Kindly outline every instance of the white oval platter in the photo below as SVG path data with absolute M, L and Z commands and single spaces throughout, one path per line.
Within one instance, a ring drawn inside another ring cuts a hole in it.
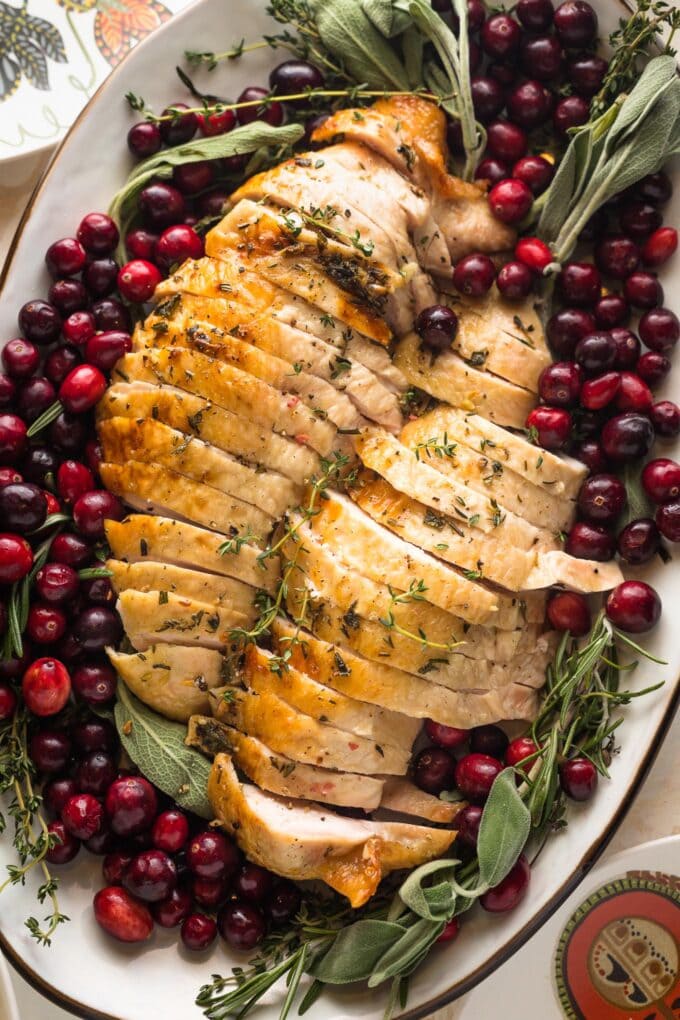
M 123 96 L 131 90 L 157 109 L 185 97 L 173 71 L 186 50 L 224 49 L 242 38 L 253 39 L 272 29 L 262 0 L 199 0 L 135 48 L 99 90 L 73 126 L 41 182 L 19 228 L 0 286 L 0 339 L 15 336 L 17 311 L 26 300 L 46 294 L 48 283 L 42 255 L 52 239 L 72 234 L 83 213 L 105 209 L 132 167 L 124 137 L 134 118 Z M 517 909 L 506 916 L 469 915 L 454 949 L 436 949 L 411 980 L 406 1017 L 425 1016 L 475 986 L 518 949 L 551 915 L 590 869 L 622 820 L 661 743 L 677 705 L 680 652 L 676 620 L 680 606 L 680 576 L 673 564 L 640 572 L 656 586 L 665 605 L 661 623 L 645 643 L 653 654 L 667 661 L 666 667 L 645 663 L 634 674 L 629 685 L 639 689 L 664 679 L 664 687 L 631 705 L 619 734 L 620 752 L 613 761 L 611 781 L 602 783 L 593 802 L 572 809 L 568 828 L 550 840 L 534 868 L 529 895 Z M 100 860 L 83 854 L 62 870 L 61 907 L 71 920 L 58 931 L 49 950 L 35 944 L 24 926 L 25 917 L 40 910 L 34 898 L 37 881 L 3 891 L 0 909 L 0 946 L 29 982 L 60 1005 L 87 1020 L 201 1019 L 193 1000 L 202 983 L 244 961 L 217 944 L 208 956 L 190 956 L 179 948 L 177 934 L 158 931 L 142 949 L 115 943 L 96 927 L 91 908 L 93 894 L 101 883 Z M 235 97 L 246 84 L 264 82 L 276 55 L 264 49 L 195 79 L 206 91 Z M 384 1007 L 382 995 L 360 989 L 327 992 L 314 1006 L 314 1020 L 381 1017 Z M 606 37 L 626 10 L 618 0 L 592 0 L 599 14 L 602 38 Z M 669 304 L 680 310 L 679 268 L 677 258 L 662 276 Z M 680 224 L 680 170 L 675 168 L 676 195 L 666 211 L 666 222 Z M 277 1017 L 281 996 L 273 993 L 257 1015 L 267 1020 Z M 0 868 L 14 860 L 10 837 L 0 839 Z M 662 395 L 680 401 L 680 378 L 675 373 Z

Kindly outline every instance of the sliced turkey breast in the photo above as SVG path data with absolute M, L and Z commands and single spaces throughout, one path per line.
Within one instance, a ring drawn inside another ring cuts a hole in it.
M 224 682 L 222 671 L 224 659 L 219 652 L 203 648 L 158 643 L 143 651 L 128 655 L 107 647 L 107 654 L 115 670 L 135 696 L 151 708 L 168 718 L 184 722 L 193 714 L 207 712 L 209 708 L 208 690 L 217 687 Z
M 254 607 L 246 614 L 234 609 L 200 601 L 165 591 L 140 592 L 133 589 L 127 589 L 120 593 L 116 606 L 128 639 L 136 650 L 144 651 L 159 641 L 171 644 L 190 645 L 211 649 L 224 650 L 236 644 L 236 639 L 232 637 L 233 632 L 248 627 L 254 620 L 257 614 Z
M 217 755 L 210 776 L 208 794 L 217 818 L 234 837 L 249 859 L 283 876 L 297 880 L 320 879 L 348 898 L 353 907 L 360 907 L 374 894 L 382 878 L 393 870 L 414 867 L 444 854 L 455 838 L 455 831 L 435 829 L 401 823 L 373 822 L 341 817 L 324 808 L 301 801 L 293 801 L 262 792 L 252 785 L 240 784 L 229 755 Z
M 153 418 L 189 436 L 194 436 L 251 464 L 282 475 L 298 485 L 306 483 L 319 468 L 319 459 L 314 451 L 273 431 L 273 427 L 266 427 L 214 406 L 210 402 L 170 386 L 159 387 L 143 383 L 119 383 L 109 388 L 97 408 L 98 421 L 121 416 L 135 420 Z
M 381 810 L 428 820 L 432 822 L 449 825 L 454 822 L 459 811 L 465 806 L 465 802 L 461 801 L 452 803 L 444 801 L 419 789 L 414 783 L 401 777 L 386 777 L 380 804 Z
M 164 348 L 125 355 L 112 371 L 112 382 L 138 381 L 155 384 L 166 384 L 197 395 L 224 409 L 263 426 L 272 427 L 280 434 L 288 436 L 326 456 L 335 448 L 336 432 L 332 425 L 313 414 L 301 400 L 287 397 L 272 386 L 235 367 L 195 351 L 177 348 Z
M 150 560 L 134 563 L 128 563 L 113 559 L 108 559 L 105 566 L 111 573 L 110 581 L 116 595 L 126 590 L 166 592 L 232 609 L 247 615 L 252 613 L 256 590 L 251 586 L 233 578 L 181 567 L 171 564 Z
M 274 752 L 257 738 L 245 734 L 213 717 L 194 715 L 189 721 L 186 743 L 199 749 L 212 757 L 221 753 L 228 753 L 239 770 L 260 788 L 283 797 L 317 801 L 343 807 L 357 808 L 370 812 L 379 807 L 385 783 L 381 779 L 336 771 L 298 762 Z
M 134 509 L 178 518 L 220 532 L 233 529 L 263 545 L 272 527 L 273 518 L 252 505 L 209 486 L 201 484 L 165 467 L 129 460 L 123 465 L 103 462 L 100 467 L 100 474 L 106 487 Z
M 144 562 L 148 559 L 211 572 L 239 580 L 270 593 L 275 592 L 280 576 L 280 562 L 278 556 L 262 557 L 260 549 L 247 542 L 240 543 L 237 535 L 215 533 L 184 522 L 158 516 L 132 514 L 120 522 L 109 520 L 105 522 L 106 537 L 115 558 L 133 563 Z
M 244 691 L 234 687 L 230 689 L 227 701 L 222 691 L 211 698 L 211 708 L 216 717 L 266 744 L 276 752 L 305 763 L 354 773 L 377 774 L 406 774 L 411 753 L 389 744 L 381 745 L 367 738 L 344 731 L 333 725 L 321 722 L 295 709 L 271 691 L 262 692 Z
M 260 694 L 268 692 L 274 693 L 293 708 L 321 722 L 328 722 L 339 729 L 364 737 L 381 745 L 394 745 L 409 754 L 420 726 L 416 720 L 396 712 L 378 708 L 364 701 L 358 701 L 323 685 L 293 667 L 278 669 L 276 673 L 272 671 L 272 657 L 270 653 L 251 645 L 246 650 L 243 677 L 249 690 Z
M 411 333 L 398 343 L 394 356 L 395 362 L 411 384 L 418 387 L 434 397 L 467 411 L 473 411 L 500 425 L 523 428 L 528 415 L 536 403 L 535 394 L 488 372 L 480 371 L 451 351 L 444 351 L 435 356 L 423 346 L 415 333 Z

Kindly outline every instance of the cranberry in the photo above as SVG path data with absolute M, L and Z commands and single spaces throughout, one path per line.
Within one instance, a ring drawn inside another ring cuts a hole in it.
M 54 816 L 60 815 L 65 803 L 78 792 L 74 780 L 69 777 L 61 777 L 50 781 L 43 789 L 43 801 L 46 808 L 49 813 Z
M 75 414 L 79 414 L 92 408 L 102 397 L 107 387 L 107 381 L 101 371 L 92 365 L 82 364 L 71 370 L 60 386 L 59 393 L 59 398 L 67 411 Z
M 674 347 L 680 335 L 680 323 L 677 317 L 671 310 L 664 308 L 654 308 L 644 313 L 639 322 L 639 331 L 642 341 L 651 349 L 657 352 L 665 353 Z
M 221 833 L 211 830 L 206 830 L 193 837 L 189 844 L 187 852 L 187 864 L 192 873 L 202 878 L 217 879 L 229 877 L 235 873 L 239 863 L 239 857 L 237 849 L 231 841 Z
M 123 851 L 113 851 L 105 856 L 102 866 L 103 878 L 108 885 L 122 885 L 124 874 L 132 860 L 132 855 Z
M 609 334 L 615 345 L 616 349 L 616 356 L 615 367 L 618 369 L 631 369 L 637 364 L 640 354 L 641 347 L 639 339 L 628 329 L 621 327 L 614 327 Z
M 502 771 L 502 764 L 495 758 L 483 753 L 471 753 L 462 757 L 455 765 L 455 785 L 465 797 L 474 803 L 478 803 L 485 800 L 497 775 Z
M 131 350 L 131 339 L 129 334 L 121 331 L 106 331 L 93 336 L 87 343 L 85 353 L 87 361 L 103 372 L 110 372 L 123 355 Z
M 93 606 L 84 610 L 77 618 L 73 627 L 73 635 L 80 644 L 83 650 L 90 652 L 102 652 L 108 645 L 116 645 L 122 636 L 123 631 L 121 622 L 117 613 L 111 609 L 100 606 Z
M 621 208 L 619 212 L 619 221 L 624 232 L 628 234 L 641 244 L 646 240 L 648 236 L 660 227 L 662 223 L 662 216 L 659 210 L 652 204 L 641 201 L 632 201 Z
M 22 690 L 25 702 L 30 711 L 39 716 L 50 716 L 59 712 L 67 704 L 71 691 L 71 682 L 69 674 L 64 665 L 56 659 L 47 657 L 36 659 L 24 674 L 22 682 Z
M 648 418 L 636 412 L 626 412 L 611 419 L 605 424 L 602 434 L 602 445 L 607 456 L 616 463 L 622 463 L 644 457 L 649 451 L 654 439 L 654 430 Z
M 576 522 L 569 531 L 565 545 L 565 551 L 570 555 L 580 558 L 604 562 L 611 560 L 614 555 L 614 540 L 608 531 L 603 526 L 584 522 Z
M 73 726 L 71 731 L 74 743 L 80 752 L 86 755 L 96 751 L 114 751 L 118 744 L 117 734 L 114 726 L 109 720 L 92 717 Z
M 624 280 L 636 270 L 640 261 L 640 250 L 633 240 L 623 235 L 611 235 L 604 238 L 597 246 L 595 253 L 596 262 L 600 270 L 607 275 L 616 279 Z
M 156 228 L 163 228 L 183 220 L 185 215 L 185 203 L 181 192 L 176 188 L 164 182 L 156 182 L 146 186 L 140 193 L 139 200 L 140 210 L 150 225 Z
M 83 567 L 90 560 L 91 551 L 89 546 L 80 536 L 66 532 L 54 536 L 50 549 L 50 561 L 64 563 L 77 568 Z
M 661 602 L 657 593 L 650 585 L 638 580 L 627 580 L 618 585 L 607 597 L 605 609 L 608 617 L 615 627 L 630 633 L 642 633 L 651 630 L 658 622 L 661 612 Z M 657 513 L 657 524 L 664 534 L 658 519 L 659 513 L 664 512 L 665 506 Z
M 125 242 L 126 251 L 130 259 L 137 259 L 153 261 L 155 253 L 156 244 L 158 240 L 158 234 L 143 228 L 138 228 L 131 231 L 126 235 Z
M 13 464 L 21 457 L 25 450 L 27 427 L 21 418 L 13 414 L 1 414 L 0 419 L 0 464 Z
M 611 334 L 602 332 L 589 333 L 577 342 L 574 353 L 575 359 L 587 374 L 591 375 L 609 370 L 615 365 L 617 357 L 617 345 Z
M 47 250 L 45 257 L 47 268 L 51 276 L 56 279 L 73 276 L 79 273 L 85 265 L 86 253 L 81 243 L 75 238 L 68 237 L 54 242 Z
M 286 924 L 299 913 L 301 902 L 301 895 L 297 887 L 291 882 L 284 880 L 277 883 L 269 899 L 267 906 L 267 912 L 272 922 L 276 925 Z
M 95 255 L 106 255 L 114 251 L 119 241 L 119 232 L 116 224 L 112 218 L 105 213 L 93 212 L 88 214 L 82 219 L 77 232 L 78 239 L 88 253 Z
M 481 41 L 484 51 L 491 57 L 498 60 L 509 60 L 517 51 L 521 37 L 521 31 L 518 25 L 509 15 L 503 13 L 493 15 L 486 20 L 481 29 Z
M 130 892 L 147 902 L 156 902 L 167 899 L 177 884 L 177 876 L 176 867 L 170 856 L 159 850 L 151 849 L 142 852 L 134 858 L 125 873 L 123 879 L 124 884 Z
M 104 536 L 104 525 L 106 520 L 121 520 L 124 514 L 123 506 L 117 497 L 105 490 L 92 490 L 78 497 L 73 507 L 73 516 L 74 522 L 79 531 L 88 538 L 98 539 Z
M 547 189 L 554 175 L 554 166 L 541 155 L 528 155 L 517 161 L 513 167 L 512 176 L 517 179 L 522 180 L 531 190 L 535 196 L 539 195 Z
M 500 759 L 502 758 L 509 742 L 507 735 L 498 725 L 484 725 L 473 728 L 470 732 L 470 751 Z
M 670 503 L 666 503 L 657 510 L 655 518 L 656 524 L 662 535 L 670 541 L 675 543 L 680 542 L 680 502 L 676 501 Z
M 490 154 L 507 164 L 514 164 L 527 153 L 528 141 L 525 131 L 517 125 L 503 120 L 498 120 L 489 124 L 487 131 L 487 143 Z
M 44 365 L 44 371 L 47 378 L 56 385 L 60 384 L 73 367 L 80 363 L 80 357 L 75 349 L 68 346 L 63 346 L 52 350 L 45 360 Z
M 608 463 L 600 445 L 596 440 L 584 440 L 574 449 L 573 453 L 575 457 L 585 463 L 593 473 L 602 472 L 608 470 Z
M 67 316 L 86 307 L 88 302 L 87 292 L 82 282 L 72 279 L 56 280 L 49 289 L 49 302 L 61 315 Z
M 35 585 L 38 596 L 46 603 L 58 605 L 72 601 L 78 593 L 79 581 L 76 571 L 66 564 L 48 563 L 36 574 Z
M 72 313 L 64 322 L 62 328 L 63 337 L 68 342 L 77 346 L 84 345 L 95 332 L 95 320 L 93 314 L 89 311 L 83 310 Z
M 177 165 L 173 172 L 173 183 L 184 195 L 191 195 L 203 191 L 213 183 L 215 173 L 213 165 L 208 159 Z
M 23 338 L 15 338 L 9 340 L 5 345 L 2 351 L 2 362 L 7 373 L 13 380 L 26 379 L 33 375 L 37 368 L 40 360 L 40 355 L 36 346 Z
M 157 797 L 153 787 L 143 776 L 127 776 L 115 780 L 107 791 L 105 805 L 112 829 L 117 835 L 127 837 L 141 833 L 151 825 L 157 813 Z
M 139 159 L 147 158 L 157 153 L 162 145 L 162 140 L 160 128 L 157 123 L 145 122 L 140 122 L 130 128 L 127 135 L 127 144 L 131 153 Z
M 487 293 L 493 284 L 495 277 L 495 267 L 493 261 L 486 255 L 479 253 L 472 253 L 459 260 L 454 269 L 453 276 L 453 282 L 458 291 L 472 297 L 482 297 Z
M 490 889 L 480 897 L 480 905 L 487 911 L 493 913 L 501 913 L 513 909 L 522 901 L 528 889 L 530 878 L 530 868 L 523 853 L 515 865 L 506 877 L 496 886 Z
M 44 730 L 36 733 L 31 737 L 29 745 L 30 756 L 37 769 L 44 773 L 58 773 L 65 769 L 71 755 L 71 742 L 66 732 L 55 730 Z
M 526 130 L 534 129 L 546 121 L 552 112 L 553 102 L 552 94 L 541 82 L 530 79 L 515 87 L 510 93 L 507 100 L 508 113 L 512 121 Z
M 482 806 L 470 804 L 461 809 L 456 816 L 457 839 L 464 845 L 472 848 L 476 848 L 481 820 L 482 814 Z
M 154 924 L 151 914 L 146 906 L 120 886 L 109 886 L 97 892 L 94 898 L 94 915 L 99 925 L 109 934 L 120 941 L 131 943 L 145 941 L 151 936 Z
M 535 237 L 527 237 L 519 239 L 515 247 L 515 254 L 516 258 L 538 274 L 542 274 L 547 267 L 553 262 L 553 256 L 549 247 L 542 241 Z
M 596 768 L 588 758 L 573 758 L 562 763 L 559 770 L 560 784 L 565 794 L 571 799 L 578 801 L 587 801 L 594 793 L 597 785 L 598 775 Z
M 449 943 L 455 940 L 459 934 L 460 926 L 458 919 L 455 917 L 447 921 L 443 930 L 437 939 L 437 943 Z
M 538 749 L 533 740 L 527 736 L 517 738 L 510 743 L 505 753 L 504 763 L 509 767 L 517 768 L 526 773 L 530 771 L 533 761 L 526 761 L 527 758 L 535 759 Z
M 108 788 L 116 777 L 117 771 L 115 763 L 110 755 L 101 750 L 95 750 L 86 755 L 79 763 L 76 769 L 75 777 L 80 790 L 100 796 L 104 796 Z
M 630 307 L 621 294 L 614 293 L 604 294 L 596 303 L 594 307 L 594 314 L 597 325 L 606 330 L 619 329 L 632 337 L 628 330 L 621 329 L 630 321 Z M 632 367 L 632 361 L 624 365 L 620 363 L 619 367 Z M 639 348 L 639 341 L 635 339 Z
M 17 409 L 26 423 L 31 423 L 35 421 L 54 403 L 56 396 L 55 388 L 49 380 L 43 377 L 36 377 L 24 382 L 19 392 L 17 403 Z
M 458 329 L 458 316 L 449 308 L 442 305 L 434 305 L 426 308 L 419 313 L 415 322 L 415 329 L 425 345 L 435 353 L 450 348 Z
M 169 118 L 160 122 L 160 131 L 163 141 L 170 146 L 175 146 L 184 144 L 191 140 L 195 134 L 198 127 L 198 119 L 196 114 L 192 112 L 182 113 L 176 112 L 189 109 L 183 102 L 177 102 L 163 110 L 162 116 L 166 116 Z
M 42 300 L 37 299 L 25 303 L 20 310 L 18 320 L 20 329 L 29 341 L 39 345 L 49 344 L 57 339 L 61 328 L 61 318 L 55 306 Z
M 241 125 L 249 124 L 256 120 L 261 120 L 273 126 L 278 126 L 283 123 L 284 115 L 283 106 L 278 102 L 265 103 L 269 94 L 266 89 L 254 86 L 250 86 L 243 90 L 236 101 L 240 106 L 237 112 L 238 120 Z
M 175 888 L 166 898 L 154 903 L 151 909 L 154 920 L 162 927 L 171 928 L 179 925 L 191 914 L 192 900 L 190 895 L 185 889 Z
M 186 259 L 200 259 L 204 254 L 204 245 L 202 239 L 193 228 L 185 225 L 178 225 L 167 228 L 159 238 L 156 248 L 156 259 L 158 263 L 166 272 L 174 265 L 183 263 Z
M 161 813 L 155 821 L 152 830 L 152 839 L 154 847 L 167 853 L 176 853 L 183 849 L 189 837 L 189 823 L 185 814 L 178 810 L 172 809 Z
M 115 260 L 109 257 L 102 257 L 89 262 L 83 274 L 83 280 L 91 296 L 97 298 L 105 297 L 113 293 L 116 288 L 118 273 L 118 265 Z
M 98 605 L 112 605 L 115 600 L 115 595 L 112 588 L 110 580 L 105 576 L 100 578 L 94 578 L 84 581 L 81 588 L 83 596 L 89 601 Z
M 590 263 L 568 262 L 564 266 L 558 278 L 559 286 L 564 299 L 570 303 L 579 306 L 593 306 L 601 295 L 601 284 L 600 275 L 596 267 Z
M 510 171 L 507 165 L 501 161 L 491 156 L 488 156 L 480 161 L 475 172 L 475 179 L 480 180 L 487 180 L 492 185 L 511 176 Z
M 582 375 L 580 367 L 574 361 L 556 361 L 542 370 L 538 383 L 538 390 L 541 400 L 556 407 L 573 407 L 578 401 L 578 397 L 581 390 Z
M 642 251 L 642 259 L 645 264 L 653 268 L 657 268 L 664 264 L 676 251 L 678 244 L 678 232 L 672 227 L 660 227 L 652 233 L 643 246 Z
M 478 76 L 471 79 L 471 91 L 476 118 L 482 123 L 486 123 L 497 117 L 505 104 L 505 96 L 502 86 L 494 78 L 486 76 Z
M 213 943 L 217 935 L 217 924 L 212 918 L 204 914 L 192 913 L 183 921 L 181 929 L 181 936 L 184 946 L 189 950 L 197 952 L 204 951 Z
M 100 802 L 92 795 L 88 793 L 79 793 L 69 798 L 61 811 L 61 819 L 67 831 L 78 839 L 86 840 L 98 833 L 104 821 L 104 811 Z
M 559 100 L 555 107 L 553 118 L 553 123 L 557 132 L 565 136 L 571 128 L 580 126 L 588 121 L 590 110 L 588 102 L 580 96 L 572 95 Z
M 452 788 L 454 784 L 455 760 L 448 751 L 437 747 L 423 749 L 416 757 L 413 765 L 414 779 L 416 785 L 426 792 L 437 795 L 444 791 Z
M 552 25 L 554 13 L 552 3 L 548 0 L 519 0 L 516 10 L 517 16 L 524 27 L 528 30 L 534 32 L 539 32 L 547 30 Z
M 118 272 L 117 280 L 119 291 L 125 299 L 135 303 L 143 303 L 149 301 L 153 295 L 156 288 L 162 279 L 162 275 L 157 266 L 150 262 L 140 259 L 136 259 L 125 264 Z
M 655 204 L 663 205 L 669 200 L 672 195 L 673 189 L 670 179 L 664 171 L 659 171 L 644 178 L 635 186 L 635 190 L 643 200 Z
M 651 420 L 656 433 L 659 437 L 666 438 L 675 438 L 680 432 L 680 409 L 677 404 L 671 401 L 660 401 L 653 405 L 651 412 Z
M 510 178 L 495 185 L 489 193 L 489 202 L 492 213 L 498 219 L 507 224 L 517 224 L 527 215 L 533 202 L 533 195 L 528 186 L 522 181 Z
M 584 0 L 565 0 L 556 10 L 554 16 L 554 23 L 559 39 L 565 47 L 579 49 L 587 46 L 596 38 L 598 27 L 598 21 L 597 16 L 592 6 Z
M 69 831 L 61 820 L 56 820 L 49 823 L 47 830 L 52 846 L 46 851 L 46 858 L 49 863 L 58 865 L 65 864 L 74 859 L 80 848 L 80 841 L 73 835 Z
M 252 950 L 262 939 L 266 931 L 265 921 L 261 912 L 254 906 L 237 900 L 223 907 L 218 915 L 217 922 L 220 933 L 233 949 L 244 951 Z
M 270 894 L 273 883 L 272 874 L 265 869 L 249 862 L 246 862 L 236 876 L 233 887 L 233 891 L 237 897 L 255 904 L 261 904 Z
M 624 294 L 627 301 L 634 307 L 645 309 L 650 309 L 659 306 L 663 300 L 663 290 L 657 278 L 649 273 L 638 271 L 629 276 L 624 285 Z
M 60 466 L 57 473 L 57 485 L 59 494 L 64 501 L 69 504 L 75 503 L 83 494 L 93 489 L 95 484 L 92 472 L 83 463 L 73 460 L 66 460 Z
M 596 325 L 594 317 L 587 311 L 577 308 L 565 308 L 553 315 L 547 324 L 547 335 L 551 346 L 557 355 L 564 358 L 573 356 L 577 343 L 585 336 L 595 331 Z
M 24 482 L 9 483 L 0 490 L 0 519 L 4 527 L 23 534 L 29 533 L 41 527 L 45 522 L 47 515 L 47 503 L 44 492 L 36 485 Z
M 605 524 L 613 523 L 620 515 L 625 507 L 627 502 L 625 485 L 615 476 L 610 474 L 596 474 L 586 479 L 580 489 L 577 502 L 580 511 L 587 520 Z
M 591 411 L 598 411 L 609 405 L 615 398 L 621 386 L 621 375 L 617 372 L 609 372 L 595 378 L 587 380 L 583 385 L 580 396 L 582 406 Z
M 19 483 L 23 481 L 22 475 L 12 467 L 0 468 L 0 488 L 4 488 L 5 486 Z
M 567 444 L 570 437 L 572 421 L 570 413 L 566 409 L 540 406 L 529 413 L 526 422 L 526 427 L 530 430 L 535 430 L 537 434 L 537 444 L 548 450 L 556 450 L 563 449 Z
M 533 287 L 533 273 L 524 263 L 517 261 L 512 261 L 505 264 L 499 271 L 496 281 L 497 288 L 502 297 L 510 301 L 522 300 L 529 295 Z
M 569 78 L 576 92 L 586 98 L 592 98 L 600 89 L 608 68 L 608 62 L 595 54 L 587 54 L 576 58 L 569 63 Z
M 124 333 L 129 333 L 132 328 L 132 320 L 126 307 L 114 298 L 102 298 L 92 305 L 92 314 L 99 330 L 120 330 Z
M 16 392 L 16 386 L 9 376 L 4 373 L 0 372 L 0 409 L 6 409 L 10 407 L 14 400 Z
M 233 110 L 227 109 L 209 114 L 198 114 L 199 128 L 200 132 L 205 136 L 214 136 L 225 134 L 234 129 L 237 122 L 236 115 Z
M 541 81 L 551 81 L 558 77 L 562 69 L 563 60 L 561 47 L 557 39 L 553 36 L 544 35 L 531 38 L 525 38 L 522 43 L 521 50 L 521 59 L 523 68 L 526 74 Z
M 19 658 L 11 657 L 0 657 L 0 679 L 7 681 L 15 681 L 20 680 L 26 670 L 33 660 L 34 653 L 28 642 L 24 640 L 23 645 L 23 654 Z
M 8 720 L 12 719 L 15 713 L 17 704 L 17 697 L 13 689 L 6 683 L 0 681 L 0 724 Z
M 274 68 L 269 75 L 269 83 L 272 91 L 282 96 L 307 92 L 309 90 L 322 89 L 325 83 L 324 75 L 317 67 L 303 60 L 292 59 L 283 62 Z M 306 99 L 289 101 L 287 105 L 302 108 L 309 104 Z
M 226 901 L 229 895 L 230 890 L 229 883 L 224 879 L 208 879 L 195 877 L 192 881 L 191 886 L 193 896 L 196 902 L 204 907 L 212 909 L 216 908 Z
M 17 535 L 9 533 L 0 533 L 0 583 L 9 584 L 22 579 L 30 570 L 33 564 L 33 557 L 30 545 L 25 539 Z
M 471 33 L 477 33 L 482 27 L 486 18 L 486 8 L 482 0 L 467 0 L 468 30 Z
M 618 553 L 625 561 L 632 565 L 639 565 L 647 562 L 658 552 L 660 545 L 660 535 L 654 521 L 648 518 L 641 518 L 630 523 L 622 530 L 618 537 L 617 544 Z
M 50 644 L 60 639 L 65 634 L 67 622 L 66 617 L 62 611 L 54 607 L 37 604 L 33 604 L 29 609 L 26 626 L 26 631 L 31 640 L 38 644 Z
M 428 718 L 425 724 L 425 731 L 429 739 L 437 746 L 448 750 L 452 750 L 466 743 L 469 736 L 469 730 L 462 729 L 438 723 Z

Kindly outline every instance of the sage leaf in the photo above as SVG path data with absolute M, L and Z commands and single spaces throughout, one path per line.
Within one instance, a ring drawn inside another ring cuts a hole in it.
M 455 897 L 449 880 L 458 861 L 452 860 L 436 860 L 423 865 L 412 872 L 399 889 L 399 899 L 414 913 L 420 917 L 432 921 L 446 920 L 452 916 L 455 903 Z M 424 886 L 423 881 L 438 872 L 443 872 L 442 881 L 432 886 Z
M 423 74 L 423 59 L 425 40 L 417 28 L 411 27 L 404 32 L 401 39 L 402 52 L 410 87 L 415 90 L 424 87 Z
M 403 974 L 411 965 L 421 960 L 425 951 L 434 943 L 445 927 L 445 921 L 432 922 L 426 919 L 418 919 L 411 927 L 404 931 L 400 938 L 395 941 L 378 960 L 372 973 L 368 979 L 369 988 L 375 987 L 392 977 Z
M 408 8 L 408 0 L 362 0 L 361 6 L 364 12 L 382 35 L 386 38 L 390 39 L 401 34 L 414 23 Z
M 506 768 L 496 777 L 483 811 L 478 836 L 477 851 L 481 884 L 490 887 L 497 885 L 510 871 L 517 861 L 528 838 L 532 816 L 518 793 L 513 768 Z
M 365 919 L 356 922 L 340 930 L 328 952 L 309 970 L 312 976 L 322 982 L 330 984 L 344 984 L 367 979 L 372 974 L 375 966 L 388 949 L 399 940 L 406 930 L 401 924 L 371 919 Z
M 615 121 L 608 135 L 608 146 L 609 152 L 616 141 L 622 138 L 648 116 L 665 90 L 673 84 L 677 74 L 677 66 L 674 56 L 660 56 L 647 63 L 635 87 L 623 102 Z
M 213 814 L 207 795 L 207 787 L 211 763 L 196 750 L 185 745 L 186 729 L 184 725 L 169 720 L 152 711 L 134 696 L 123 683 L 119 682 L 117 692 L 117 701 L 114 711 L 115 722 L 123 747 L 132 760 L 152 783 L 175 800 L 180 806 L 204 818 L 211 819 Z
M 317 10 L 316 27 L 324 47 L 339 59 L 357 82 L 364 83 L 370 88 L 408 91 L 408 78 L 405 69 L 387 40 L 377 29 L 356 0 L 324 0 Z

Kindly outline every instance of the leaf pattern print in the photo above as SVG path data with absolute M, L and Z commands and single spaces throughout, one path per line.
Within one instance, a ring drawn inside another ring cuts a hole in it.
M 61 6 L 74 13 L 84 13 L 95 8 L 94 37 L 99 51 L 111 66 L 116 66 L 131 49 L 135 43 L 145 37 L 171 17 L 171 12 L 158 0 L 58 0 Z
M 21 7 L 14 7 L 0 1 L 0 101 L 5 100 L 15 92 L 24 76 L 34 88 L 44 91 L 50 90 L 47 59 L 64 64 L 67 60 L 62 36 L 55 26 L 46 20 L 29 14 L 27 8 L 28 0 L 23 0 Z

